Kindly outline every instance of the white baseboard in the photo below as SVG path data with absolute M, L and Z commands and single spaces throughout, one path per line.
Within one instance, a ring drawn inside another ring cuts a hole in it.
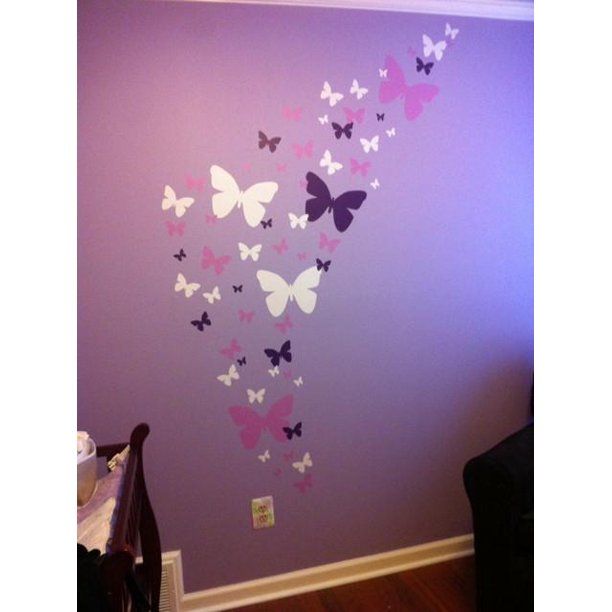
M 261 602 L 359 581 L 466 556 L 473 554 L 473 534 L 459 536 L 387 552 L 314 567 L 269 577 L 205 590 L 182 595 L 180 612 L 210 612 L 221 611 Z M 179 591 L 183 594 L 181 575 Z

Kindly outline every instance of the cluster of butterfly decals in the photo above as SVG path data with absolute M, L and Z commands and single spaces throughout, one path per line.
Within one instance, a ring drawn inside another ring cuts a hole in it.
M 443 35 L 436 43 L 426 32 L 422 36 L 422 54 L 410 47 L 406 55 L 413 64 L 412 78 L 407 76 L 409 68 L 389 54 L 378 72 L 378 92 L 376 108 L 367 107 L 373 96 L 371 85 L 357 78 L 347 79 L 347 90 L 339 90 L 325 79 L 311 116 L 303 106 L 285 105 L 280 112 L 289 133 L 291 125 L 311 121 L 313 137 L 305 142 L 287 142 L 288 134 L 270 135 L 265 128 L 254 130 L 254 153 L 273 160 L 272 172 L 284 175 L 298 163 L 297 183 L 303 192 L 303 209 L 280 211 L 275 199 L 280 190 L 277 180 L 260 181 L 244 189 L 229 171 L 215 164 L 209 166 L 212 197 L 204 195 L 204 222 L 196 229 L 213 233 L 218 222 L 234 214 L 244 220 L 244 233 L 225 254 L 215 253 L 206 243 L 195 257 L 182 246 L 172 251 L 177 267 L 173 293 L 195 304 L 185 327 L 206 338 L 215 326 L 215 310 L 235 307 L 235 330 L 215 348 L 222 361 L 214 382 L 228 388 L 240 385 L 242 369 L 258 367 L 259 389 L 245 388 L 246 400 L 227 409 L 243 448 L 255 452 L 254 459 L 272 470 L 273 475 L 294 474 L 291 485 L 300 493 L 307 493 L 314 485 L 312 451 L 297 452 L 296 442 L 308 442 L 308 429 L 303 419 L 293 415 L 296 399 L 306 381 L 287 367 L 295 361 L 290 336 L 300 312 L 308 316 L 316 310 L 322 278 L 332 271 L 332 256 L 344 240 L 333 233 L 344 234 L 353 225 L 370 193 L 382 187 L 374 171 L 376 156 L 384 141 L 396 137 L 398 128 L 386 125 L 390 112 L 379 105 L 399 105 L 406 120 L 415 121 L 439 95 L 439 88 L 429 80 L 460 32 L 447 23 Z M 208 186 L 207 178 L 185 175 L 184 186 L 191 195 L 179 196 L 169 184 L 163 188 L 162 211 L 175 214 L 176 220 L 164 218 L 166 233 L 174 242 L 184 237 L 187 230 L 186 215 Z M 268 346 L 246 350 L 236 336 L 246 332 L 254 320 L 266 322 L 266 314 L 272 316 Z M 298 272 L 290 282 L 270 269 L 277 258 L 289 253 L 296 255 Z M 323 176 L 346 175 L 350 181 L 364 182 L 365 189 L 352 189 L 333 195 Z M 293 252 L 290 236 L 314 236 L 310 250 Z M 260 296 L 262 308 L 247 310 L 241 297 L 246 293 Z M 355 152 L 345 161 L 334 150 L 340 143 L 355 145 Z M 197 283 L 184 267 L 193 260 L 200 262 Z M 224 273 L 240 269 L 239 281 L 222 284 Z M 272 237 L 277 229 L 285 233 L 265 248 L 261 237 Z M 233 172 L 252 171 L 253 162 L 243 162 Z M 292 392 L 273 392 L 269 386 L 289 385 Z M 273 450 L 272 445 L 290 445 L 291 451 Z

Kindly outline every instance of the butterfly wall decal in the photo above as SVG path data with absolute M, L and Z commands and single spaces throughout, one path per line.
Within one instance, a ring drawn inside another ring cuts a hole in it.
M 354 94 L 358 100 L 362 99 L 369 91 L 366 87 L 360 87 L 358 81 L 354 78 L 352 84 L 350 88 L 350 94 Z
M 303 494 L 306 493 L 307 489 L 312 488 L 313 486 L 313 481 L 312 474 L 308 472 L 302 480 L 292 484 Z
M 255 312 L 253 311 L 245 311 L 241 309 L 238 312 L 239 320 L 240 322 L 244 322 L 251 323 L 253 319 Z
M 236 355 L 242 351 L 242 347 L 239 344 L 237 340 L 233 338 L 230 343 L 229 347 L 221 348 L 218 352 L 223 355 L 232 360 L 235 359 Z
M 293 428 L 289 426 L 284 426 L 283 429 L 287 439 L 290 440 L 294 437 L 302 437 L 302 423 L 300 420 Z
M 169 185 L 165 185 L 164 190 L 164 197 L 162 200 L 162 210 L 168 210 L 174 208 L 175 214 L 179 218 L 184 215 L 189 207 L 195 202 L 194 198 L 189 197 L 177 198 L 174 190 Z
M 249 404 L 254 404 L 252 403 L 256 402 L 260 404 L 263 403 L 266 391 L 263 387 L 256 392 L 251 389 L 247 389 L 247 395 Z
M 307 256 L 307 253 L 305 252 L 301 252 L 297 253 L 297 258 L 302 261 L 306 260 Z
M 292 147 L 296 158 L 300 159 L 303 157 L 312 158 L 313 154 L 313 148 L 314 144 L 312 140 L 309 140 L 306 144 L 302 145 L 298 143 L 293 144 Z
M 259 455 L 258 454 L 258 459 L 263 463 L 270 460 L 271 458 L 270 452 L 267 448 L 264 453 Z
M 298 471 L 299 473 L 304 474 L 306 470 L 306 468 L 313 467 L 313 464 L 310 452 L 306 452 L 303 456 L 303 460 L 292 463 L 292 467 Z
M 217 375 L 217 379 L 226 386 L 231 387 L 234 380 L 239 380 L 240 378 L 239 374 L 235 365 L 236 364 L 232 364 L 229 368 L 227 374 L 222 374 L 218 376 Z
M 212 197 L 213 212 L 217 218 L 224 218 L 237 206 L 242 208 L 246 223 L 251 227 L 256 227 L 262 220 L 266 211 L 263 205 L 271 202 L 278 190 L 278 183 L 271 181 L 257 183 L 242 191 L 231 174 L 217 165 L 210 167 L 212 187 L 217 191 Z
M 237 285 L 232 285 L 234 293 L 242 293 L 243 287 L 242 283 L 241 285 L 235 286 Z
M 312 290 L 319 286 L 320 274 L 314 265 L 299 274 L 292 284 L 288 284 L 280 275 L 264 270 L 259 270 L 256 275 L 262 290 L 270 294 L 265 299 L 269 312 L 275 317 L 282 315 L 289 301 L 295 301 L 301 311 L 309 315 L 314 311 L 317 300 L 317 294 Z
M 447 46 L 447 43 L 444 39 L 434 44 L 431 38 L 424 33 L 422 37 L 423 47 L 423 53 L 426 58 L 433 54 L 437 61 L 441 61 L 443 57 L 444 52 Z
M 211 321 L 207 313 L 208 312 L 203 312 L 199 320 L 192 320 L 190 324 L 197 328 L 200 332 L 204 331 L 204 326 L 211 326 Z
M 261 226 L 262 224 L 263 229 L 270 228 L 272 227 L 272 218 L 271 218 L 266 221 L 261 221 Z
M 280 374 L 280 370 L 278 366 L 274 366 L 274 368 L 270 369 L 268 369 L 268 372 L 272 378 L 273 378 L 279 375 Z
M 347 107 L 343 107 L 343 111 L 346 117 L 347 122 L 353 123 L 355 122 L 359 124 L 363 123 L 365 116 L 365 108 L 361 108 L 355 111 Z
M 276 166 L 277 171 L 280 172 L 286 172 L 287 170 L 287 164 L 285 163 L 277 163 Z
M 322 270 L 327 273 L 331 264 L 331 260 L 324 262 L 320 259 L 316 257 L 316 262 L 317 270 Z
M 391 129 L 385 130 L 389 138 L 393 137 L 396 135 L 396 131 L 395 127 L 392 127 Z
M 205 221 L 207 225 L 212 225 L 216 224 L 217 220 L 217 217 L 213 215 L 211 215 L 207 213 L 205 216 Z
M 272 248 L 277 252 L 277 254 L 281 255 L 288 250 L 288 246 L 285 238 L 283 238 L 279 244 L 272 244 Z
M 257 244 L 250 248 L 245 244 L 239 241 L 238 247 L 240 254 L 240 259 L 243 261 L 247 260 L 250 257 L 254 262 L 258 261 L 262 248 L 262 244 Z
M 183 291 L 186 298 L 190 298 L 200 287 L 200 284 L 196 283 L 188 283 L 184 275 L 179 272 L 174 288 L 175 292 L 179 292 Z
M 327 174 L 332 175 L 343 168 L 343 164 L 333 161 L 329 150 L 325 150 L 323 156 L 319 162 L 319 166 L 323 168 L 327 167 Z
M 378 68 L 379 77 L 382 78 L 386 78 L 387 76 L 387 69 Z
M 429 75 L 434 66 L 434 62 L 432 62 L 424 63 L 421 58 L 417 57 L 416 60 L 416 68 L 417 72 L 419 72 L 424 71 L 426 75 Z
M 264 349 L 264 352 L 270 360 L 272 366 L 279 366 L 281 360 L 285 360 L 288 364 L 292 361 L 291 344 L 290 340 L 286 340 L 278 351 L 270 348 Z
M 244 357 L 238 359 L 237 362 L 239 366 L 247 365 L 246 364 L 246 356 L 242 356 Z
M 319 120 L 320 125 L 324 125 L 328 123 L 329 122 L 329 118 L 327 114 L 324 115 L 318 118 L 318 122 Z
M 299 217 L 293 213 L 289 212 L 288 216 L 291 229 L 295 229 L 298 227 L 303 230 L 307 228 L 306 227 L 308 222 L 308 215 L 306 214 L 299 216 Z
M 377 121 L 381 122 L 384 121 L 385 115 L 385 113 L 376 113 L 377 119 Z
M 177 222 L 175 223 L 171 221 L 166 221 L 165 224 L 167 231 L 168 235 L 172 237 L 175 233 L 180 236 L 183 236 L 186 226 L 185 222 Z
M 367 161 L 361 163 L 357 160 L 353 158 L 350 158 L 350 171 L 352 175 L 359 174 L 364 177 L 366 176 L 371 166 L 371 162 Z
M 309 222 L 317 221 L 326 211 L 333 214 L 333 218 L 336 229 L 340 232 L 346 231 L 353 221 L 353 215 L 352 210 L 358 210 L 366 199 L 367 195 L 366 191 L 351 191 L 345 192 L 338 196 L 333 198 L 327 186 L 322 179 L 312 172 L 308 172 L 306 176 L 307 182 L 307 192 L 314 197 L 307 200 L 305 206 L 305 211 L 309 217 Z
M 369 140 L 365 138 L 360 138 L 360 143 L 365 153 L 369 153 L 371 150 L 377 153 L 379 146 L 379 136 L 377 135 Z
M 319 249 L 326 250 L 330 253 L 333 253 L 334 251 L 341 242 L 341 239 L 330 239 L 325 233 L 321 232 L 319 239 Z
M 445 26 L 445 35 L 446 37 L 450 36 L 451 40 L 454 40 L 458 34 L 459 33 L 459 29 L 458 28 L 454 29 L 451 27 L 451 25 L 447 22 Z
M 329 82 L 325 81 L 320 96 L 321 100 L 328 100 L 330 107 L 334 107 L 338 102 L 344 98 L 344 94 L 333 92 L 331 86 Z
M 296 122 L 301 120 L 303 109 L 302 107 L 298 107 L 292 108 L 289 106 L 285 106 L 282 111 L 283 116 L 287 119 L 291 121 L 295 121 Z
M 221 296 L 220 291 L 218 286 L 215 286 L 210 293 L 205 292 L 204 294 L 203 292 L 203 297 L 207 300 L 209 304 L 213 304 L 217 299 L 217 301 L 221 300 Z
M 185 251 L 181 248 L 178 254 L 173 254 L 173 257 L 177 259 L 179 261 L 183 261 L 181 260 L 187 257 Z
M 206 183 L 206 179 L 203 177 L 195 178 L 190 175 L 187 175 L 185 181 L 186 179 L 186 185 L 189 190 L 196 190 L 201 193 Z
M 340 139 L 342 137 L 343 133 L 347 139 L 351 139 L 352 135 L 353 123 L 347 123 L 343 128 L 339 123 L 332 122 L 331 126 L 333 128 L 336 139 Z
M 274 324 L 274 327 L 278 329 L 282 334 L 286 334 L 289 329 L 293 328 L 293 324 L 290 318 L 289 314 L 286 314 L 283 320 L 283 321 Z
M 231 260 L 231 257 L 226 255 L 224 256 L 216 257 L 210 248 L 205 246 L 202 251 L 201 266 L 204 269 L 212 268 L 217 276 L 218 275 L 222 274 Z
M 263 149 L 267 146 L 271 153 L 274 153 L 281 141 L 281 137 L 268 138 L 263 131 L 259 131 L 258 134 L 259 139 L 258 144 L 259 149 Z
M 379 188 L 380 186 L 380 184 L 377 178 L 376 177 L 374 181 L 370 183 L 370 186 L 375 190 Z
M 293 380 L 294 385 L 297 387 L 303 386 L 303 380 L 302 376 L 301 376 L 296 379 Z

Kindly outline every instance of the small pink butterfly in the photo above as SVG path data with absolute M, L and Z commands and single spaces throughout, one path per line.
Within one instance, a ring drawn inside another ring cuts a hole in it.
M 244 322 L 251 323 L 255 313 L 254 311 L 244 311 L 240 309 L 238 312 L 239 320 L 240 322 Z
M 305 145 L 297 144 L 297 143 L 292 145 L 294 152 L 295 156 L 299 159 L 305 157 L 312 158 L 313 154 L 313 148 L 314 144 L 312 140 L 309 140 Z
M 365 116 L 365 109 L 361 108 L 355 111 L 347 107 L 343 107 L 343 111 L 345 114 L 347 122 L 355 122 L 360 124 L 363 123 Z
M 286 164 L 277 163 L 276 166 L 276 168 L 278 172 L 286 172 L 287 170 L 287 164 L 285 163 Z
M 319 249 L 327 249 L 329 253 L 333 253 L 334 251 L 341 242 L 341 239 L 329 239 L 325 233 L 321 232 L 319 242 Z
M 288 246 L 284 237 L 278 245 L 273 244 L 272 247 L 279 255 L 281 255 L 286 251 L 288 250 Z
M 302 107 L 298 107 L 292 108 L 288 106 L 285 106 L 282 111 L 284 117 L 289 120 L 296 121 L 300 121 L 303 111 Z
M 293 328 L 293 324 L 288 314 L 287 314 L 282 322 L 280 322 L 273 325 L 283 334 L 286 334 L 287 330 Z
M 366 176 L 371 166 L 371 162 L 367 161 L 360 164 L 356 159 L 350 157 L 350 163 L 351 167 L 350 170 L 352 175 L 359 173 L 364 177 Z
M 247 171 L 251 171 L 252 167 L 252 164 L 249 162 L 247 162 L 243 164 L 243 169 Z
M 196 190 L 201 193 L 206 183 L 206 179 L 204 177 L 198 178 L 193 178 L 190 174 L 186 176 L 186 184 L 188 189 L 192 190 Z
M 301 252 L 297 254 L 298 259 L 301 260 L 305 260 L 307 257 L 307 253 L 305 252 Z
M 273 472 L 275 476 L 280 476 L 282 474 L 282 470 L 279 468 L 278 468 Z
M 183 236 L 185 228 L 185 222 L 179 222 L 175 223 L 171 221 L 166 221 L 165 223 L 169 237 L 176 233 L 181 236 Z
M 292 378 L 292 370 L 288 369 L 290 370 L 284 371 L 283 370 L 283 375 L 286 380 L 288 380 Z
M 413 48 L 411 45 L 408 49 L 407 54 L 412 57 L 414 57 L 418 54 L 417 53 Z
M 242 351 L 242 347 L 238 343 L 235 338 L 231 340 L 230 346 L 220 349 L 220 353 L 225 356 L 232 360 Z
M 207 213 L 205 217 L 206 223 L 207 224 L 214 225 L 217 221 L 217 217 L 213 215 L 211 215 Z
M 303 179 L 299 179 L 299 181 L 298 182 L 301 188 L 306 188 L 307 185 L 307 181 Z
M 294 452 L 292 451 L 290 451 L 286 453 L 283 453 L 283 459 L 286 461 L 284 462 L 289 462 L 294 460 Z
M 293 485 L 299 489 L 300 493 L 304 494 L 308 488 L 313 488 L 313 483 L 312 474 L 310 473 L 305 476 L 303 480 L 297 482 Z
M 231 257 L 226 255 L 218 258 L 215 258 L 213 251 L 209 248 L 205 246 L 202 251 L 201 268 L 206 269 L 213 267 L 217 276 L 223 273 L 226 265 L 231 261 Z

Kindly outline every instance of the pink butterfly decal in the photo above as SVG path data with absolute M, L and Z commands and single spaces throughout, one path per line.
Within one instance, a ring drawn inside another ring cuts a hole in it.
M 213 251 L 209 247 L 204 247 L 202 253 L 201 266 L 204 270 L 212 267 L 217 275 L 219 275 L 223 273 L 226 265 L 231 261 L 231 257 L 226 255 L 218 258 L 215 258 Z
M 436 97 L 439 92 L 439 87 L 426 83 L 421 83 L 411 86 L 406 83 L 405 77 L 401 68 L 395 59 L 391 56 L 386 56 L 385 67 L 388 71 L 388 79 L 381 82 L 379 89 L 379 100 L 384 103 L 389 103 L 399 98 L 404 100 L 404 114 L 408 120 L 414 120 L 423 112 L 423 104 L 430 102 Z
M 205 217 L 206 224 L 214 225 L 217 221 L 217 217 L 213 215 L 211 215 L 207 213 Z
M 312 474 L 308 473 L 303 480 L 297 482 L 293 485 L 299 489 L 300 493 L 304 494 L 308 488 L 313 488 L 313 483 Z
M 286 163 L 282 164 L 283 163 L 277 163 L 276 166 L 277 171 L 280 172 L 286 172 L 287 170 L 287 165 Z
M 417 53 L 413 48 L 411 45 L 408 49 L 407 54 L 411 57 L 416 57 Z
M 299 179 L 298 182 L 301 188 L 306 188 L 307 186 L 307 181 L 303 179 Z
M 247 171 L 251 171 L 252 167 L 252 163 L 248 162 L 247 162 L 243 164 L 243 169 Z
M 280 468 L 276 468 L 278 469 L 275 469 L 273 473 L 274 473 L 275 476 L 280 476 L 282 474 L 282 470 Z
M 371 166 L 371 162 L 367 161 L 360 164 L 356 159 L 350 157 L 350 163 L 351 167 L 350 170 L 352 175 L 359 173 L 364 177 L 366 176 Z
M 263 432 L 267 429 L 274 439 L 281 443 L 285 443 L 288 440 L 282 427 L 290 427 L 287 417 L 291 414 L 293 407 L 293 395 L 286 395 L 271 406 L 268 412 L 265 416 L 261 416 L 248 406 L 233 406 L 228 409 L 230 415 L 235 425 L 242 428 L 240 435 L 241 441 L 244 448 L 249 449 L 255 448 Z
M 294 452 L 292 451 L 290 451 L 286 453 L 283 453 L 283 458 L 285 462 L 295 461 L 294 460 Z
M 305 260 L 307 257 L 307 253 L 305 252 L 301 252 L 297 254 L 297 258 L 300 260 Z
M 347 122 L 355 122 L 360 124 L 363 123 L 365 116 L 365 109 L 361 108 L 355 111 L 347 107 L 343 107 L 343 111 L 345 114 Z
M 286 371 L 283 371 L 283 375 L 286 380 L 290 380 L 292 377 L 292 370 L 290 369 Z
M 298 107 L 292 108 L 286 105 L 283 109 L 282 113 L 285 118 L 289 120 L 296 121 L 300 121 L 303 111 L 302 107 Z
M 190 175 L 187 175 L 185 181 L 186 179 L 186 184 L 188 189 L 192 190 L 196 190 L 201 193 L 206 183 L 206 179 L 203 177 L 199 178 L 195 178 Z
M 297 143 L 292 145 L 294 152 L 295 156 L 299 159 L 305 157 L 312 158 L 313 154 L 313 148 L 314 144 L 312 140 L 309 140 L 305 145 L 297 144 Z
M 277 328 L 282 334 L 286 334 L 289 329 L 293 328 L 293 324 L 288 314 L 287 314 L 282 322 L 281 322 L 274 324 L 275 328 Z
M 329 253 L 333 253 L 334 251 L 341 242 L 341 239 L 329 239 L 325 233 L 321 232 L 319 242 L 319 249 L 327 249 Z
M 223 355 L 233 360 L 242 350 L 242 347 L 238 343 L 236 339 L 232 339 L 229 347 L 222 348 L 219 352 Z
M 238 312 L 239 317 L 239 321 L 242 322 L 246 321 L 247 323 L 251 323 L 255 313 L 254 311 L 243 311 L 241 308 Z
M 165 223 L 167 230 L 169 236 L 176 234 L 183 236 L 185 229 L 185 222 L 179 222 L 175 223 L 171 221 L 166 221 Z
M 288 246 L 285 238 L 284 237 L 278 245 L 273 244 L 272 247 L 276 252 L 280 255 L 287 251 L 288 250 Z

